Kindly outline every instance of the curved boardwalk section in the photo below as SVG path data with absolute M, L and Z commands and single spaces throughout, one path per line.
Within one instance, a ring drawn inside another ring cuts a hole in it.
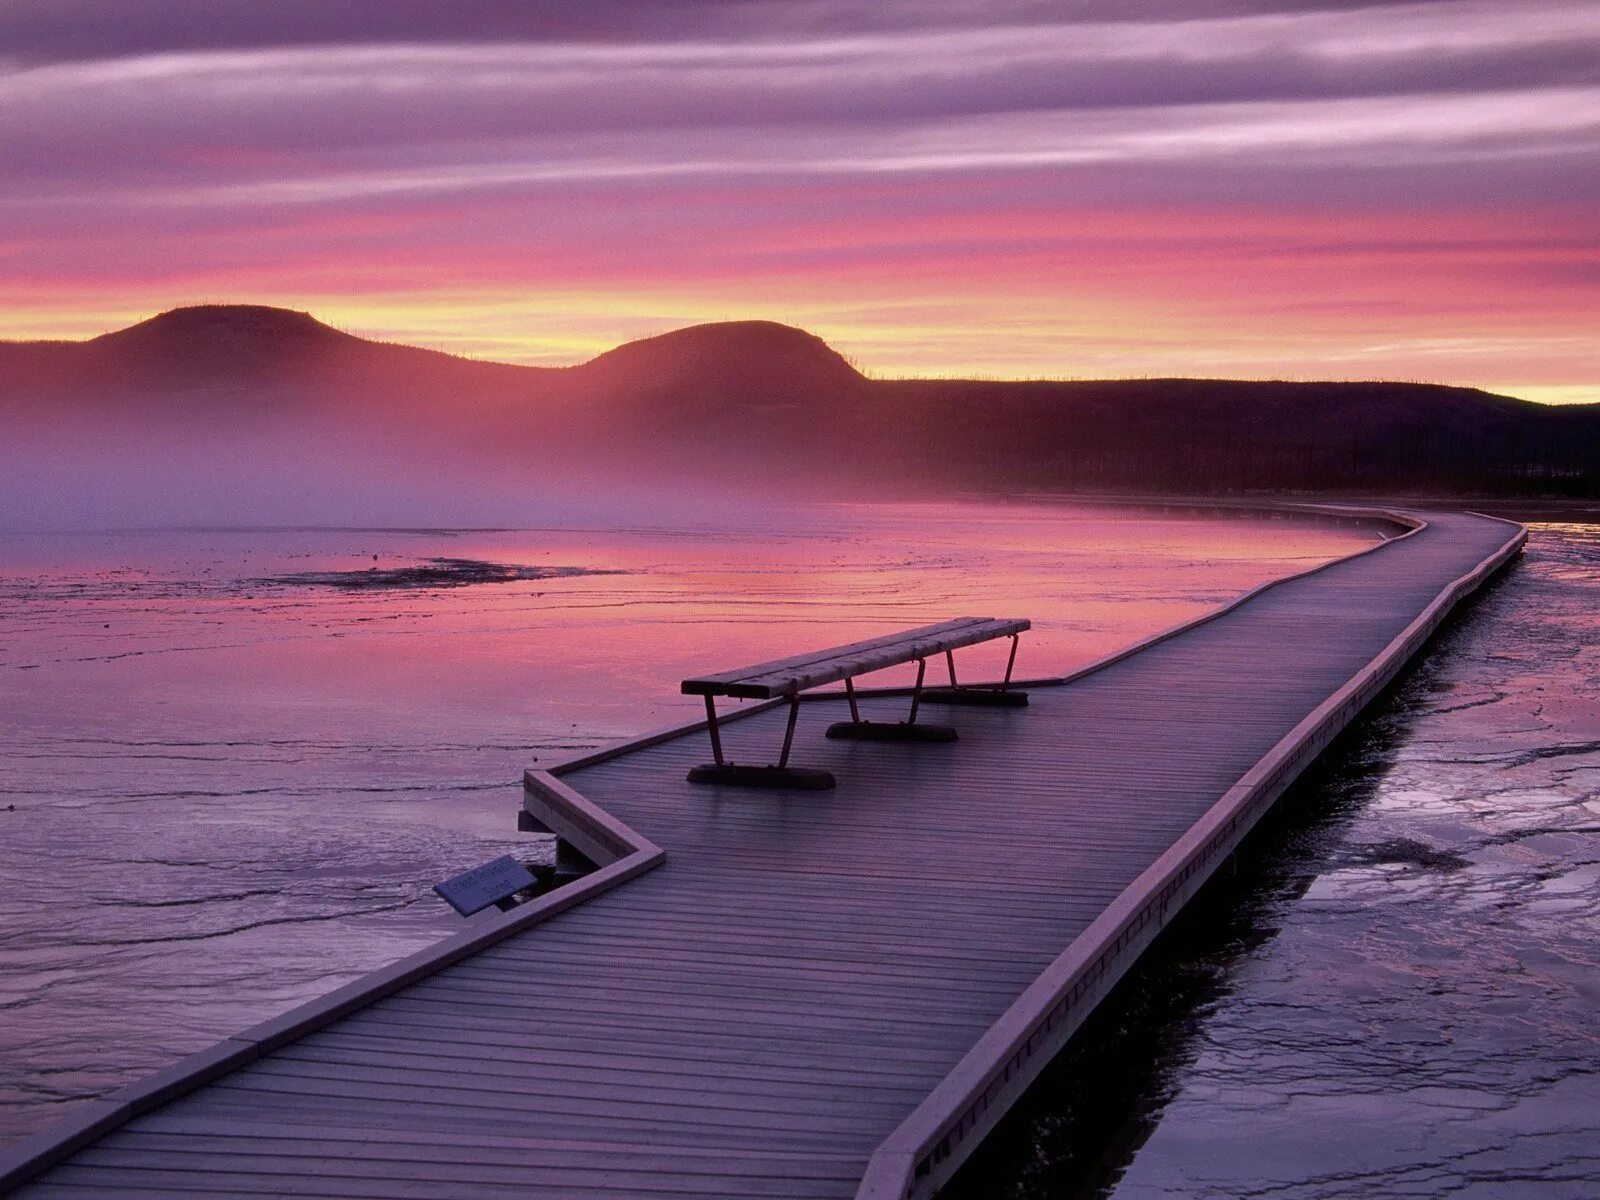
M 1521 546 L 1521 528 L 1469 515 L 1426 514 L 1426 527 L 1382 547 L 1260 591 L 1228 611 L 1056 687 L 1034 687 L 1032 707 L 953 710 L 962 740 L 948 745 L 824 741 L 839 700 L 804 705 L 796 757 L 838 776 L 834 792 L 762 792 L 693 787 L 683 777 L 707 752 L 696 726 L 530 776 L 529 808 L 612 864 L 584 902 L 512 914 L 298 1013 L 243 1035 L 14 1152 L 10 1166 L 29 1200 L 69 1196 L 605 1197 L 912 1196 L 932 1193 L 1107 989 L 1299 771 L 1402 666 L 1455 604 Z M 781 736 L 781 710 L 755 711 L 723 731 L 731 754 L 760 761 Z M 898 717 L 904 698 L 864 700 L 868 716 Z

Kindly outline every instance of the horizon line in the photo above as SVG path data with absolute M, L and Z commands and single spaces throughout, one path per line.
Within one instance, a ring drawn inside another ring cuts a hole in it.
M 1101 375 L 1075 373 L 1010 375 L 982 372 L 967 374 L 919 374 L 882 372 L 862 365 L 823 336 L 799 324 L 762 317 L 735 317 L 693 322 L 618 342 L 586 358 L 551 363 L 492 357 L 421 341 L 406 341 L 321 318 L 312 309 L 247 301 L 202 301 L 177 305 L 77 338 L 0 337 L 0 345 L 83 345 L 110 334 L 121 332 L 172 313 L 196 309 L 261 309 L 307 317 L 322 326 L 369 343 L 428 351 L 467 362 L 524 369 L 558 371 L 581 367 L 617 348 L 691 329 L 730 324 L 768 324 L 792 329 L 815 337 L 842 358 L 865 379 L 874 382 L 1072 383 L 1193 382 L 1310 384 L 1392 384 L 1469 390 L 1548 407 L 1582 407 L 1600 404 L 1600 395 L 1591 400 L 1560 400 L 1499 390 L 1492 384 L 1453 382 L 1436 378 L 1336 375 L 1271 374 L 1255 375 L 1174 374 L 1159 372 L 1143 374 Z M 1573 389 L 1531 389 L 1525 391 Z

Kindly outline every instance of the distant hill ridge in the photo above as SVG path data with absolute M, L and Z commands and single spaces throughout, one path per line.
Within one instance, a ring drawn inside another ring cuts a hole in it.
M 362 340 L 323 323 L 307 312 L 263 305 L 208 305 L 176 307 L 122 329 L 103 334 L 88 340 L 97 344 L 119 344 L 163 347 L 179 342 L 195 343 L 221 341 L 239 344 L 255 341 L 339 342 Z
M 617 377 L 650 376 L 658 379 L 710 375 L 729 381 L 736 380 L 754 385 L 769 382 L 773 376 L 803 380 L 812 385 L 854 387 L 864 378 L 846 359 L 815 334 L 776 322 L 751 320 L 701 324 L 623 344 L 582 364 L 584 370 Z
M 176 309 L 83 342 L 0 342 L 0 410 L 34 427 L 129 417 L 149 426 L 209 417 L 285 421 L 338 418 L 393 439 L 413 433 L 419 446 L 465 448 L 478 458 L 582 460 L 714 477 L 810 484 L 880 482 L 931 488 L 1015 488 L 1165 491 L 1342 490 L 1594 495 L 1600 492 L 1600 405 L 1554 409 L 1470 388 L 1391 382 L 1298 382 L 1156 379 L 1072 382 L 867 379 L 820 337 L 768 320 L 696 325 L 628 343 L 571 368 L 544 368 L 487 362 L 345 334 L 305 312 L 257 305 L 203 305 Z

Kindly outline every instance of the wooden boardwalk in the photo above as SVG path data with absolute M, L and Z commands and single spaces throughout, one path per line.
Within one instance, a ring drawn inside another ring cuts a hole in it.
M 0 1191 L 8 1178 L 28 1200 L 73 1196 L 580 1197 L 896 1197 L 932 1194 L 1145 946 L 1297 774 L 1409 659 L 1453 606 L 1521 547 L 1521 528 L 1483 517 L 1426 513 L 1427 527 L 1331 566 L 1260 590 L 1230 609 L 1054 687 L 1032 687 L 1032 707 L 952 709 L 962 740 L 948 745 L 824 741 L 820 734 L 842 703 L 828 698 L 803 706 L 795 760 L 835 772 L 834 792 L 752 792 L 689 786 L 683 774 L 708 754 L 697 725 L 529 776 L 528 809 L 605 864 L 596 875 L 234 1039 L 102 1102 L 0 1156 Z M 781 737 L 782 710 L 759 705 L 724 728 L 729 752 L 761 761 Z M 863 699 L 866 716 L 899 714 L 903 698 Z

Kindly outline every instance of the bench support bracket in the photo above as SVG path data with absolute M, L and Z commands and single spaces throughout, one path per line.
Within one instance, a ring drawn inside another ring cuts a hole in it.
M 852 679 L 846 678 L 846 693 L 851 712 L 851 721 L 833 723 L 827 730 L 825 735 L 832 739 L 887 741 L 950 742 L 958 739 L 957 731 L 951 726 L 922 724 L 917 723 L 918 710 L 924 694 L 923 687 L 927 660 L 918 658 L 917 680 L 912 693 L 909 717 L 903 722 L 864 721 L 860 717 Z
M 949 686 L 930 689 L 922 697 L 926 702 L 956 705 L 1010 707 L 1025 707 L 1029 704 L 1028 692 L 1010 689 L 1020 636 L 1013 633 L 1010 637 L 1011 645 L 1004 679 L 999 685 L 982 687 L 962 686 L 957 683 L 953 655 L 946 651 L 949 679 Z

